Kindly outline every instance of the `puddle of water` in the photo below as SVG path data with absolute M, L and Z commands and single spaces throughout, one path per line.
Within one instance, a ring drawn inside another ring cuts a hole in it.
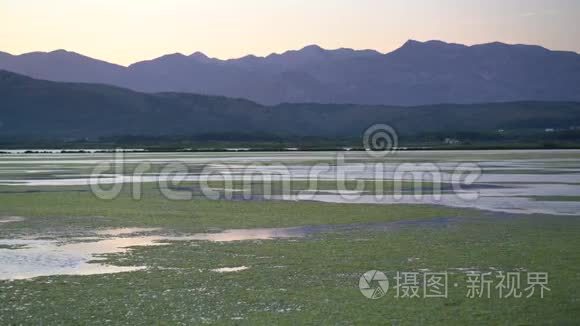
M 347 195 L 357 195 L 365 193 L 363 192 L 365 191 L 350 190 L 346 190 L 342 189 L 344 190 L 305 190 L 301 191 L 301 193 L 308 194 L 328 194 Z
M 170 241 L 202 241 L 223 242 L 249 240 L 267 240 L 279 238 L 304 237 L 308 232 L 308 228 L 268 229 L 250 229 L 228 230 L 218 233 L 204 233 L 182 236 L 141 235 L 162 230 L 155 228 L 121 228 L 95 231 L 93 236 L 78 237 L 58 240 L 22 239 L 0 239 L 0 246 L 9 248 L 0 248 L 0 280 L 15 279 L 27 279 L 41 276 L 60 275 L 80 275 L 103 274 L 135 271 L 144 269 L 144 266 L 135 266 L 125 267 L 108 265 L 100 262 L 104 259 L 102 255 L 127 252 L 133 247 L 168 245 Z M 102 236 L 111 237 L 103 239 Z
M 287 238 L 303 237 L 309 233 L 309 227 L 298 227 L 296 228 L 277 228 L 239 229 L 227 230 L 217 233 L 205 233 L 197 234 L 187 237 L 178 238 L 176 239 L 195 240 L 202 240 L 216 242 L 229 242 L 236 241 L 259 240 L 267 240 Z
M 446 227 L 454 220 L 447 218 L 441 218 L 429 220 L 404 221 L 385 223 L 338 225 L 326 225 L 280 228 L 235 229 L 214 233 L 203 233 L 180 236 L 174 236 L 150 234 L 154 232 L 159 233 L 163 229 L 153 228 L 124 228 L 104 230 L 98 230 L 89 235 L 70 238 L 59 237 L 52 234 L 53 238 L 49 239 L 42 239 L 40 234 L 35 238 L 0 239 L 0 280 L 27 279 L 41 276 L 62 275 L 83 275 L 102 274 L 137 271 L 146 268 L 146 266 L 117 266 L 107 265 L 104 261 L 106 254 L 123 253 L 134 247 L 157 246 L 167 245 L 172 241 L 199 241 L 222 242 L 300 238 L 319 233 L 328 232 L 347 232 L 355 230 L 383 231 L 392 230 L 407 226 Z M 243 266 L 213 270 L 217 272 L 233 272 L 249 268 Z
M 137 239 L 125 239 L 119 238 L 95 242 L 86 242 L 62 244 L 54 240 L 38 240 L 14 239 L 0 240 L 0 245 L 13 246 L 23 246 L 18 249 L 0 249 L 0 279 L 4 280 L 11 279 L 27 279 L 41 276 L 60 275 L 87 275 L 126 272 L 144 269 L 144 266 L 133 266 L 127 267 L 115 266 L 98 263 L 88 263 L 92 260 L 97 259 L 100 254 L 123 252 L 127 250 L 125 245 L 148 245 L 148 241 Z
M 242 266 L 238 267 L 225 267 L 221 268 L 213 269 L 210 271 L 221 273 L 237 272 L 249 269 L 249 267 L 245 266 Z
M 0 224 L 9 223 L 20 222 L 26 220 L 22 217 L 15 216 L 11 216 L 9 217 L 1 217 L 0 220 Z
M 243 189 L 229 188 L 223 188 L 222 190 L 225 192 L 243 192 L 248 191 L 247 189 Z

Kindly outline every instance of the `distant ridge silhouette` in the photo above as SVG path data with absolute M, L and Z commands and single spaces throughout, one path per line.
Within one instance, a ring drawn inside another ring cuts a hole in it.
M 403 138 L 412 135 L 430 133 L 483 133 L 496 136 L 499 128 L 507 131 L 536 129 L 543 134 L 545 129 L 575 131 L 580 125 L 580 102 L 521 102 L 463 105 L 446 104 L 410 107 L 396 106 L 372 106 L 348 104 L 284 104 L 273 106 L 264 106 L 249 100 L 181 93 L 168 93 L 148 94 L 106 85 L 44 81 L 0 70 L 0 140 L 11 141 L 18 138 L 65 139 L 121 135 L 161 137 L 223 133 L 233 135 L 231 139 L 239 139 L 245 135 L 273 135 L 277 137 L 298 136 L 349 137 L 358 139 L 369 126 L 379 123 L 391 125 Z
M 479 103 L 534 100 L 545 101 L 580 101 L 580 55 L 574 52 L 552 51 L 539 46 L 527 45 L 511 45 L 497 42 L 470 46 L 434 41 L 421 42 L 409 40 L 400 48 L 386 55 L 372 50 L 358 50 L 346 49 L 326 50 L 316 45 L 261 57 L 250 55 L 237 59 L 222 60 L 211 58 L 200 52 L 187 55 L 176 53 L 145 61 L 138 62 L 126 67 L 97 60 L 72 52 L 61 50 L 50 52 L 36 52 L 16 56 L 0 52 L 0 68 L 36 78 L 56 81 L 102 83 L 147 92 L 187 92 L 245 98 L 264 104 L 307 102 L 402 105 L 422 105 L 442 103 Z

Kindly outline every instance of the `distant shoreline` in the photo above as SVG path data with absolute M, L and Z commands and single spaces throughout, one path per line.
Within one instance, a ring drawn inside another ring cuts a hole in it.
M 353 148 L 349 149 L 339 148 L 320 148 L 316 149 L 300 148 L 291 149 L 277 148 L 226 148 L 204 149 L 112 149 L 107 149 L 0 149 L 0 155 L 16 155 L 39 154 L 96 154 L 122 152 L 123 153 L 244 153 L 267 152 L 284 152 L 288 153 L 301 152 L 365 152 L 364 148 Z M 580 150 L 580 144 L 576 146 L 536 147 L 517 146 L 511 147 L 484 147 L 480 146 L 476 147 L 407 147 L 395 149 L 398 152 L 435 151 L 496 151 L 503 150 L 507 151 L 514 150 L 531 150 L 535 151 L 562 150 Z

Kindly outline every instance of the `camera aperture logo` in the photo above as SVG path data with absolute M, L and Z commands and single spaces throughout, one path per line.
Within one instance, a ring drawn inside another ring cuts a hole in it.
M 389 282 L 387 276 L 383 272 L 372 270 L 368 271 L 361 276 L 359 282 L 359 288 L 362 294 L 366 297 L 370 299 L 379 299 L 383 297 L 387 292 L 389 287 Z

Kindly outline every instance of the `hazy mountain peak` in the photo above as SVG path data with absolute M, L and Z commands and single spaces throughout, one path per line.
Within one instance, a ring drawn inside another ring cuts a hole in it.
M 406 41 L 401 47 L 402 48 L 416 46 L 422 44 L 422 42 L 416 40 L 410 39 Z
M 8 54 L 4 55 L 0 55 L 0 69 L 21 73 L 29 76 L 42 78 L 59 81 L 78 81 L 69 79 L 62 76 L 82 76 L 86 73 L 99 72 L 96 74 L 106 74 L 108 70 L 117 72 L 125 67 L 119 65 L 96 59 L 74 52 L 69 51 L 62 49 L 47 52 L 38 51 L 15 55 Z M 94 76 L 85 76 L 86 81 L 93 81 L 102 82 L 105 80 L 99 79 L 93 79 Z
M 135 63 L 129 66 L 129 68 L 134 67 L 142 67 L 148 65 L 154 65 L 158 63 L 166 64 L 170 65 L 175 64 L 186 64 L 198 62 L 205 63 L 209 62 L 213 60 L 201 52 L 195 52 L 190 55 L 185 55 L 181 53 L 174 53 L 161 56 L 156 58 Z
M 195 51 L 197 52 L 192 53 L 189 57 L 193 58 L 202 59 L 209 59 L 209 57 L 203 53 L 199 51 Z
M 181 53 L 171 53 L 173 54 L 168 54 L 152 59 L 139 62 L 133 64 L 128 67 L 139 66 L 141 66 L 145 64 L 150 64 L 158 62 L 162 62 L 166 63 L 169 62 L 182 61 L 187 59 L 189 58 L 185 55 Z
M 187 55 L 176 53 L 137 63 L 126 68 L 102 62 L 63 50 L 50 53 L 37 53 L 18 56 L 0 55 L 0 68 L 38 78 L 60 81 L 105 83 L 149 92 L 172 91 L 211 94 L 246 98 L 263 103 L 306 102 L 411 105 L 445 103 L 468 103 L 531 100 L 580 101 L 580 55 L 571 52 L 551 51 L 538 46 L 505 44 L 498 42 L 469 46 L 435 40 L 425 41 L 409 40 L 399 49 L 384 55 L 372 50 L 356 50 L 348 48 L 324 49 L 317 45 L 309 45 L 297 50 L 261 57 L 250 55 L 238 59 L 222 60 L 211 58 L 200 52 Z
M 68 51 L 63 49 L 56 49 L 58 50 L 54 50 L 47 53 L 54 54 L 73 54 L 78 55 L 77 53 Z
M 314 44 L 312 44 L 304 47 L 300 50 L 298 51 L 307 52 L 322 52 L 326 50 L 324 49 L 318 45 Z
M 186 58 L 187 56 L 181 53 L 175 52 L 177 53 L 175 53 L 164 55 L 157 59 L 161 59 L 163 58 L 167 59 L 178 58 Z
M 452 43 L 448 43 L 443 41 L 437 40 L 430 40 L 423 42 L 411 39 L 406 42 L 403 45 L 400 49 L 414 49 L 429 48 L 433 49 L 454 48 L 466 48 L 467 46 L 460 44 Z
M 258 59 L 262 59 L 264 57 L 259 57 L 255 55 L 251 54 L 244 56 L 238 59 L 243 60 L 249 59 L 248 60 Z
M 221 60 L 209 57 L 203 53 L 198 51 L 196 51 L 189 56 L 189 58 L 194 60 L 198 62 L 207 63 L 209 63 L 217 61 L 221 61 Z
M 474 48 L 482 47 L 489 48 L 506 49 L 504 50 L 513 49 L 525 50 L 532 51 L 551 52 L 553 52 L 541 46 L 536 45 L 520 44 L 508 44 L 500 42 L 492 42 L 490 43 L 476 45 L 471 46 Z
M 249 63 L 253 64 L 255 63 L 257 64 L 262 60 L 264 60 L 264 57 L 259 57 L 255 55 L 251 54 L 249 55 L 247 55 L 240 58 L 234 59 L 229 59 L 225 61 L 230 62 Z
M 108 65 L 112 65 L 119 66 L 108 62 L 96 59 L 80 54 L 76 52 L 68 51 L 63 49 L 59 49 L 57 50 L 52 51 L 45 53 L 43 52 L 38 54 L 45 56 L 52 57 L 56 58 L 60 60 L 65 60 L 68 58 L 78 61 L 89 61 L 110 64 Z
M 265 58 L 279 57 L 284 56 L 289 56 L 305 54 L 314 55 L 322 53 L 326 51 L 319 46 L 314 44 L 310 45 L 308 45 L 298 50 L 289 50 L 284 52 L 280 54 L 276 53 L 272 53 Z
M 511 46 L 507 44 L 502 42 L 496 41 L 494 42 L 492 42 L 481 44 L 481 46 L 489 46 L 502 47 L 506 47 Z

